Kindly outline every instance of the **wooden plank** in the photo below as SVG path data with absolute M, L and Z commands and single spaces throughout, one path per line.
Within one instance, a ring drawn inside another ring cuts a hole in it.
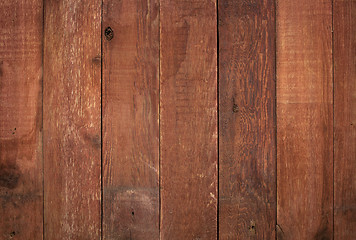
M 215 239 L 217 235 L 217 32 L 216 5 L 215 1 L 196 0 L 192 1 L 172 0 L 161 1 L 160 18 L 161 43 L 160 104 L 161 187 L 161 239 Z
M 335 113 L 334 122 L 334 222 L 334 240 L 350 240 L 356 238 L 356 64 L 356 0 L 335 0 L 333 8 L 334 30 L 334 115 Z
M 159 115 L 159 0 L 143 0 L 134 1 L 130 0 L 105 0 L 103 7 L 103 29 L 107 33 L 103 38 L 103 165 L 103 239 L 159 239 Z
M 332 3 L 328 0 L 302 1 L 287 0 L 278 2 L 277 7 L 277 159 L 277 209 L 278 239 L 333 239 L 333 234 L 333 105 L 332 72 Z
M 42 65 L 43 9 L 42 0 L 13 0 L 15 1 L 0 1 L 0 23 L 1 27 L 0 34 L 0 217 L 0 239 L 42 239 L 43 228 L 42 223 L 43 215 L 42 206 L 43 202 L 42 167 Z
M 219 5 L 219 239 L 275 239 L 276 212 L 276 181 L 275 114 L 275 8 L 273 0 L 244 1 L 220 0 Z
M 45 239 L 100 239 L 101 213 L 101 183 L 101 125 L 100 121 L 101 113 L 101 10 L 101 0 L 80 1 L 76 0 L 49 0 L 45 2 L 44 75 L 44 121 L 44 184 L 45 192 L 44 213 L 45 217 L 44 235 Z

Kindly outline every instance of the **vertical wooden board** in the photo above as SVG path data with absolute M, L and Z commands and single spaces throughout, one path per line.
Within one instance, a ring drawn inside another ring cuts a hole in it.
M 276 189 L 275 106 L 275 5 L 273 0 L 238 1 L 230 0 L 219 0 L 219 239 L 275 239 L 276 211 Z
M 159 239 L 159 121 L 159 0 L 140 0 L 136 1 L 128 0 L 105 0 L 103 8 L 103 132 L 103 239 Z
M 42 47 L 42 36 L 43 11 L 42 0 L 33 0 L 27 1 L 18 0 L 14 1 L 0 1 L 0 22 L 1 26 L 0 35 L 0 217 L 0 239 L 42 239 L 43 228 L 42 223 L 43 214 L 42 207 L 43 202 L 42 167 Z
M 277 8 L 277 159 L 277 209 L 278 239 L 332 239 L 333 235 L 333 107 L 332 70 L 332 5 L 330 0 L 302 1 L 284 0 L 286 1 L 278 1 Z
M 44 97 L 43 101 L 44 115 L 44 183 L 45 194 L 44 211 L 44 238 L 49 239 L 100 239 L 101 213 L 100 194 L 101 184 L 101 126 L 100 122 L 101 114 L 101 14 L 101 0 L 80 1 L 76 0 L 49 0 L 45 2 L 44 53 Z
M 356 0 L 334 0 L 333 12 L 334 26 L 334 129 L 334 230 L 334 240 L 350 240 L 356 238 Z
M 217 32 L 216 5 L 215 1 L 196 0 L 192 1 L 170 0 L 161 0 L 160 21 L 161 40 L 160 59 L 160 129 L 161 169 L 161 239 L 215 239 L 217 235 Z

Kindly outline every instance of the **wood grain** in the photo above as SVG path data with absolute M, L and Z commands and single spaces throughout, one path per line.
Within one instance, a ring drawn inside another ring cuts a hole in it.
M 36 0 L 25 1 L 19 0 L 0 2 L 0 23 L 1 27 L 0 34 L 0 217 L 0 239 L 42 239 L 43 228 L 42 223 L 43 214 L 42 207 L 43 200 L 42 169 L 42 49 L 42 38 L 43 8 L 42 1 Z
M 270 239 L 274 238 L 276 202 L 275 175 L 275 119 L 274 115 L 275 105 L 275 67 L 274 62 L 275 54 L 274 1 L 257 1 L 243 2 L 226 0 L 219 2 L 219 125 L 220 132 L 219 149 L 219 239 L 245 239 L 249 238 L 264 239 Z
M 284 0 L 286 1 L 278 1 L 277 8 L 277 159 L 277 207 L 278 239 L 333 239 L 333 100 L 332 77 L 332 4 L 330 0 L 302 1 Z
M 333 10 L 334 30 L 334 133 L 334 234 L 334 240 L 350 240 L 356 238 L 356 0 L 334 0 Z
M 103 171 L 103 239 L 159 239 L 159 1 L 155 0 L 151 1 L 143 0 L 134 1 L 130 0 L 105 0 L 103 12 L 103 31 L 111 29 L 112 37 L 103 36 Z
M 100 239 L 101 213 L 100 199 L 101 179 L 101 126 L 100 122 L 101 110 L 101 21 L 101 0 L 80 1 L 76 0 L 49 0 L 45 2 L 44 55 L 44 94 L 43 101 L 44 115 L 44 184 L 45 191 L 44 214 L 44 235 L 45 239 Z
M 219 0 L 219 7 L 219 239 L 275 239 L 276 209 L 276 192 L 275 167 L 276 163 L 275 134 L 275 19 L 275 10 L 274 1 L 269 0 L 245 1 Z
M 215 1 L 196 0 L 192 1 L 172 0 L 161 1 L 160 17 L 161 27 L 161 38 L 160 107 L 161 185 L 161 239 L 215 239 L 217 235 L 217 48 L 216 5 Z

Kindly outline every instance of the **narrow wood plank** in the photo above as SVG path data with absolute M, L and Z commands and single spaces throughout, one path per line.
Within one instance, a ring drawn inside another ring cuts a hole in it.
M 159 0 L 140 0 L 136 1 L 128 0 L 105 0 L 103 15 L 103 117 L 103 165 L 104 169 L 103 180 L 103 239 L 159 239 L 159 121 Z
M 100 194 L 101 162 L 101 125 L 100 121 L 101 113 L 101 20 L 101 0 L 80 1 L 76 0 L 47 0 L 45 4 L 44 79 L 44 123 L 44 176 L 45 200 L 44 204 L 45 226 L 45 239 L 100 239 L 101 213 Z
M 161 28 L 161 56 L 160 89 L 161 94 L 160 103 L 160 117 L 161 129 L 160 133 L 161 157 L 161 239 L 215 239 L 217 235 L 217 32 L 216 5 L 215 1 L 196 0 L 192 1 L 172 0 L 163 0 L 161 4 L 160 16 Z
M 278 239 L 333 239 L 333 109 L 332 68 L 332 3 L 328 0 L 317 0 L 313 1 L 303 0 L 298 1 L 290 0 L 278 1 L 277 8 L 277 159 L 277 207 Z
M 273 0 L 238 1 L 233 0 L 219 0 L 219 239 L 275 239 L 276 211 L 276 188 L 275 107 L 275 6 Z
M 43 215 L 42 206 L 43 202 L 42 167 L 42 67 L 43 9 L 42 0 L 13 0 L 15 1 L 0 1 L 0 23 L 1 27 L 0 34 L 0 217 L 0 239 L 42 239 L 43 228 L 42 223 Z
M 334 26 L 334 112 L 335 116 L 334 129 L 334 134 L 335 138 L 334 143 L 334 240 L 351 240 L 356 238 L 356 0 L 334 0 L 333 12 Z

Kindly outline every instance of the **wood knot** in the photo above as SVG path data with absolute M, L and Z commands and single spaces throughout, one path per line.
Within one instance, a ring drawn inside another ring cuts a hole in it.
M 92 62 L 98 64 L 102 63 L 101 62 L 101 57 L 102 56 L 99 55 L 95 56 L 93 59 L 92 57 Z
M 232 110 L 234 113 L 238 113 L 239 112 L 239 108 L 237 104 L 234 103 L 233 106 Z
M 112 40 L 114 36 L 114 33 L 112 29 L 110 28 L 112 27 L 107 27 L 104 32 L 105 36 L 108 41 Z

